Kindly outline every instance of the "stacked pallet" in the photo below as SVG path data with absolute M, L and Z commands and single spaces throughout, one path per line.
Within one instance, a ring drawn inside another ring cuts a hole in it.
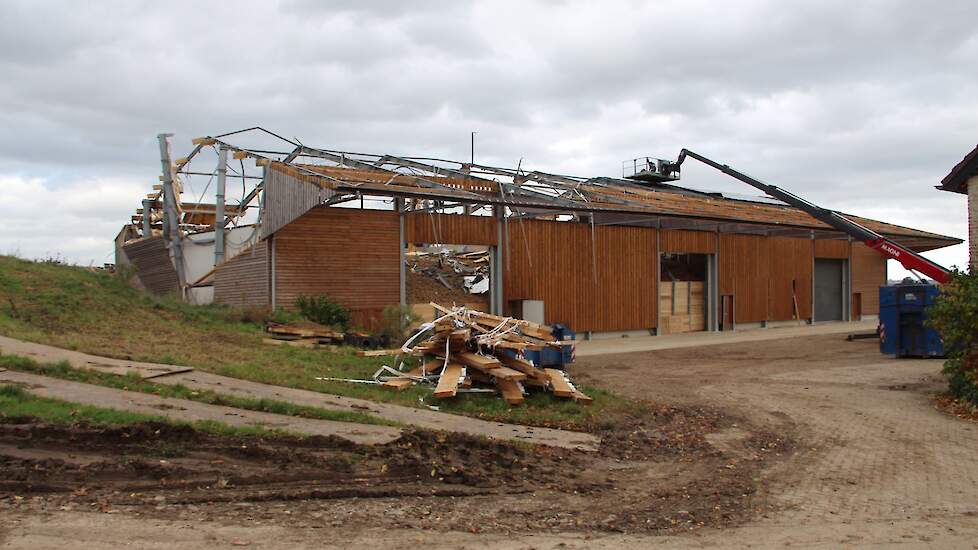
M 403 373 L 393 372 L 394 376 L 382 376 L 377 378 L 386 388 L 403 389 L 418 383 L 434 384 L 434 396 L 441 399 L 453 397 L 461 392 L 497 392 L 512 405 L 522 404 L 527 390 L 544 391 L 588 405 L 593 400 L 576 388 L 564 372 L 557 369 L 539 368 L 523 356 L 526 350 L 542 350 L 548 346 L 561 347 L 567 343 L 555 341 L 550 327 L 522 320 L 497 316 L 462 307 L 448 309 L 436 304 L 431 305 L 442 315 L 433 322 L 427 324 L 401 348 L 402 353 L 421 357 L 421 366 Z
M 660 285 L 660 308 L 661 312 L 659 334 L 673 334 L 706 330 L 706 317 L 705 286 L 703 281 L 674 281 L 662 281 Z

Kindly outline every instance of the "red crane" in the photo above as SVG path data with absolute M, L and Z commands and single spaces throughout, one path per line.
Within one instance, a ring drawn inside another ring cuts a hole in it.
M 767 184 L 730 167 L 684 148 L 681 152 L 676 162 L 663 167 L 663 172 L 673 173 L 678 172 L 681 165 L 687 157 L 691 157 L 751 186 L 776 199 L 780 200 L 805 212 L 834 228 L 844 232 L 885 256 L 899 262 L 909 271 L 922 274 L 942 284 L 950 282 L 952 278 L 949 270 L 911 250 L 898 244 L 834 211 L 820 207 L 783 189 Z

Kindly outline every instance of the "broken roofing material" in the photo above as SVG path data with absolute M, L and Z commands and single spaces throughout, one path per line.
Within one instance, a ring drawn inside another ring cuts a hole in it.
M 208 148 L 221 148 L 233 152 L 231 164 L 239 162 L 234 178 L 240 178 L 243 186 L 252 186 L 232 209 L 240 215 L 258 206 L 261 211 L 261 238 L 265 238 L 315 205 L 331 206 L 368 197 L 403 199 L 402 209 L 417 212 L 461 212 L 512 218 L 583 219 L 598 225 L 643 225 L 662 228 L 715 230 L 720 232 L 844 239 L 848 237 L 797 208 L 757 200 L 738 200 L 729 196 L 691 190 L 666 182 L 646 182 L 604 177 L 589 178 L 429 158 L 415 158 L 339 151 L 310 147 L 257 127 L 212 137 L 196 138 L 190 155 L 174 162 L 176 178 L 213 174 L 213 168 L 197 171 L 191 168 L 194 158 Z M 849 215 L 847 217 L 918 252 L 959 243 L 959 239 Z M 232 138 L 236 140 L 262 136 L 287 145 L 283 150 L 239 146 L 226 141 Z M 287 174 L 310 187 L 292 192 L 287 200 L 282 188 L 275 194 L 276 174 Z M 243 160 L 252 158 L 260 172 L 250 174 Z

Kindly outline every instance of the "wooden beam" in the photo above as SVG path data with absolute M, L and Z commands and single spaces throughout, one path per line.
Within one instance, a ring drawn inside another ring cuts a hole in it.
M 463 366 L 458 363 L 449 363 L 440 377 L 439 381 L 434 393 L 434 396 L 438 398 L 446 398 L 455 396 L 463 374 Z

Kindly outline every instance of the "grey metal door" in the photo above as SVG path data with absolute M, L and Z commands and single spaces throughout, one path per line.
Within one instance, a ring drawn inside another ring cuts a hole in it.
M 815 321 L 840 321 L 844 319 L 844 284 L 845 260 L 835 259 L 815 259 L 814 280 L 814 311 Z

